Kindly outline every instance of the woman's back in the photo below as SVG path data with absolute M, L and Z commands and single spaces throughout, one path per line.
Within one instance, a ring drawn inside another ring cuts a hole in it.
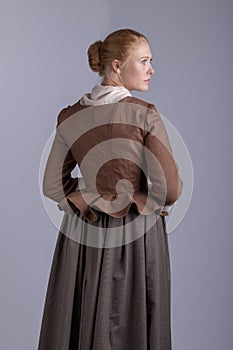
M 64 193 L 67 199 L 73 203 L 89 220 L 92 212 L 91 206 L 97 208 L 115 217 L 125 216 L 129 210 L 130 205 L 134 203 L 140 213 L 148 214 L 155 210 L 161 210 L 166 204 L 176 200 L 180 194 L 181 184 L 177 172 L 176 164 L 172 156 L 169 142 L 160 117 L 155 108 L 141 100 L 127 97 L 119 102 L 88 107 L 84 107 L 79 102 L 61 111 L 58 118 L 57 134 L 48 165 L 49 171 L 45 173 L 44 182 L 45 194 L 55 201 L 51 189 L 52 187 L 56 196 L 58 192 Z M 77 162 L 85 185 L 73 192 L 73 180 L 69 175 Z M 152 182 L 152 187 L 147 186 L 149 178 Z M 51 169 L 59 169 L 57 172 L 51 173 Z M 63 171 L 58 168 L 63 162 Z M 169 198 L 175 192 L 175 198 Z M 45 189 L 49 188 L 49 194 Z M 56 188 L 57 183 L 60 187 Z

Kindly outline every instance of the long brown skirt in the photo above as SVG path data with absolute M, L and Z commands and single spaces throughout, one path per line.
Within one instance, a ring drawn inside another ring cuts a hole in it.
M 118 219 L 111 217 L 105 213 L 101 213 L 97 222 L 90 224 L 82 220 L 79 211 L 74 215 L 65 215 L 55 249 L 47 292 L 39 341 L 38 350 L 171 350 L 170 309 L 170 267 L 165 218 L 154 214 L 147 216 L 138 215 L 132 209 L 125 217 Z M 112 235 L 121 236 L 121 244 L 118 239 L 114 247 L 113 240 L 109 244 L 105 244 L 108 240 L 108 235 L 112 227 L 116 228 Z M 86 240 L 89 234 L 90 228 L 94 228 L 95 239 Z M 103 238 L 97 243 L 98 231 Z M 133 224 L 137 215 L 140 221 Z M 127 232 L 126 228 L 128 223 L 132 224 Z M 125 237 L 130 230 L 130 239 Z

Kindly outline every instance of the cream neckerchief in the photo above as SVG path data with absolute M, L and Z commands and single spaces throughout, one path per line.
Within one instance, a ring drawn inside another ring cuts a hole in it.
M 91 106 L 95 106 L 112 103 L 117 102 L 121 100 L 127 96 L 132 96 L 130 92 L 125 87 L 121 86 L 109 86 L 98 85 L 94 86 L 91 92 L 86 94 L 80 99 L 80 103 L 83 105 Z

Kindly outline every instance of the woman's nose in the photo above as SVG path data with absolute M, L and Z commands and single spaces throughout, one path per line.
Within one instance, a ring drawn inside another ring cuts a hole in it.
M 150 63 L 149 68 L 149 73 L 152 74 L 155 72 L 155 71 Z

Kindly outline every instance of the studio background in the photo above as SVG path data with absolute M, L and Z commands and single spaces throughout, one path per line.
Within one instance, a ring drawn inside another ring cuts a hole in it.
M 194 173 L 194 186 L 192 199 L 186 215 L 178 227 L 169 236 L 172 276 L 172 334 L 174 350 L 215 350 L 232 348 L 233 338 L 232 326 L 233 322 L 232 307 L 233 284 L 232 277 L 232 190 L 232 107 L 233 71 L 232 26 L 233 2 L 226 0 L 219 1 L 201 0 L 192 1 L 178 0 L 113 1 L 109 0 L 84 1 L 46 0 L 2 0 L 0 6 L 1 63 L 0 67 L 1 141 L 1 193 L 0 298 L 0 348 L 4 350 L 36 350 L 51 262 L 58 232 L 45 212 L 40 195 L 39 182 L 39 165 L 44 146 L 55 127 L 57 115 L 60 109 L 76 101 L 101 80 L 88 68 L 86 50 L 92 42 L 104 38 L 108 33 L 117 29 L 128 27 L 142 32 L 148 37 L 153 54 L 154 75 L 148 92 L 132 94 L 155 104 L 159 110 L 177 129 L 184 139 L 192 160 Z

